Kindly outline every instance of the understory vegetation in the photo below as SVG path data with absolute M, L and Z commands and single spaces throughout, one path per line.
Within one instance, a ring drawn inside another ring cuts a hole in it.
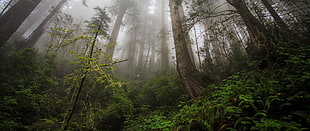
M 154 73 L 152 78 L 147 80 L 138 78 L 129 83 L 100 73 L 94 67 L 85 80 L 84 88 L 72 118 L 70 129 L 79 130 L 126 130 L 130 131 L 143 130 L 256 130 L 308 130 L 310 123 L 309 105 L 310 101 L 309 87 L 310 83 L 310 70 L 309 47 L 290 48 L 291 43 L 283 43 L 283 46 L 278 48 L 277 53 L 280 56 L 273 68 L 259 69 L 255 60 L 248 64 L 248 68 L 203 88 L 201 96 L 190 100 L 175 71 L 171 70 Z M 12 53 L 6 52 L 2 46 L 1 55 L 1 103 L 0 128 L 6 130 L 14 129 L 21 130 L 60 130 L 68 116 L 68 111 L 73 101 L 76 84 L 80 75 L 71 73 L 63 78 L 58 78 L 53 75 L 57 65 L 53 60 L 56 55 L 38 53 L 36 49 L 28 48 Z
M 172 111 L 165 108 L 160 108 L 153 110 L 146 114 L 140 114 L 128 125 L 127 130 L 209 130 L 281 130 L 309 130 L 310 121 L 309 112 L 310 108 L 309 103 L 310 102 L 309 85 L 310 71 L 309 46 L 293 49 L 288 47 L 289 43 L 283 44 L 283 47 L 278 48 L 277 53 L 281 56 L 276 64 L 274 69 L 258 69 L 255 61 L 249 64 L 249 69 L 241 71 L 230 76 L 218 83 L 212 85 L 207 88 L 203 89 L 204 95 L 193 100 L 181 101 L 172 107 Z
M 26 30 L 22 33 L 17 30 L 32 11 L 41 0 L 28 1 L 20 0 L 4 15 L 0 15 L 0 130 L 7 131 L 15 130 L 48 131 L 76 130 L 87 131 L 241 131 L 305 131 L 310 129 L 310 47 L 309 42 L 310 8 L 308 0 L 263 0 L 259 1 L 243 0 L 194 0 L 190 1 L 176 0 L 115 0 L 111 7 L 102 8 L 98 6 L 94 8 L 94 16 L 86 21 L 78 23 L 73 16 L 59 11 L 67 0 L 61 0 L 49 16 L 26 38 L 17 39 L 18 35 L 24 37 Z M 22 15 L 21 7 L 29 2 L 29 11 Z M 77 5 L 72 6 L 68 4 L 65 8 L 79 10 Z M 86 8 L 89 1 L 84 0 L 79 2 Z M 16 21 L 15 29 L 8 26 Z M 20 13 L 19 17 L 12 16 Z M 34 12 L 41 12 L 41 8 Z

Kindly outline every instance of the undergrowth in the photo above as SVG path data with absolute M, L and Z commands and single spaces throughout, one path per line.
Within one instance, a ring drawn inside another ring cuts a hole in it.
M 309 47 L 305 47 L 293 49 L 284 43 L 282 47 L 279 47 L 277 52 L 278 56 L 277 62 L 273 69 L 266 69 L 260 70 L 256 68 L 236 73 L 223 80 L 221 85 L 212 85 L 205 89 L 204 95 L 193 100 L 183 102 L 181 101 L 175 107 L 174 111 L 170 112 L 166 112 L 162 109 L 154 110 L 147 114 L 140 115 L 134 120 L 128 121 L 125 130 L 156 130 L 160 131 L 177 130 L 205 130 L 209 131 L 216 130 L 220 130 L 243 131 L 248 130 L 275 131 L 282 130 L 293 131 L 310 130 L 310 115 L 309 110 L 310 96 L 309 92 L 310 70 Z

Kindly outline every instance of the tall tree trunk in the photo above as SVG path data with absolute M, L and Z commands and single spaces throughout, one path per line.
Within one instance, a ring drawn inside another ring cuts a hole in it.
M 61 0 L 57 5 L 49 14 L 42 22 L 32 33 L 30 37 L 27 41 L 27 43 L 32 45 L 36 43 L 38 39 L 42 36 L 45 30 L 44 26 L 45 26 L 50 19 L 52 17 L 58 12 L 67 0 Z
M 148 28 L 150 25 L 148 14 L 147 14 L 149 3 L 148 1 L 143 1 L 143 3 L 141 3 L 143 6 L 141 10 L 142 11 L 140 15 L 141 15 L 141 24 L 140 26 L 142 30 L 140 30 L 142 34 L 139 36 L 141 36 L 140 47 L 138 59 L 137 71 L 136 72 L 140 74 L 144 72 L 143 69 L 143 65 L 145 49 L 146 39 L 148 37 L 150 29 Z
M 0 17 L 0 36 L 2 36 L 5 41 L 7 41 L 19 27 L 23 22 L 30 14 L 34 9 L 41 1 L 42 0 L 20 0 L 15 4 L 4 14 Z
M 140 45 L 139 49 L 140 47 L 139 52 L 138 61 L 137 65 L 138 63 L 137 68 L 137 73 L 141 73 L 144 71 L 142 70 L 143 66 L 144 52 L 145 48 L 144 50 L 146 41 L 145 37 L 146 39 L 146 34 L 145 36 L 146 31 L 143 32 L 145 33 L 141 35 L 143 35 L 142 38 L 143 39 L 139 42 L 140 44 Z
M 134 72 L 133 73 L 134 67 L 134 55 L 135 51 L 136 43 L 137 30 L 135 28 L 131 34 L 131 38 L 129 44 L 128 56 L 127 71 L 126 78 L 131 78 Z M 136 26 L 135 24 L 134 26 Z
M 114 51 L 115 49 L 116 43 L 119 33 L 123 18 L 129 6 L 127 5 L 122 5 L 124 6 L 120 6 L 117 18 L 113 27 L 112 32 L 110 37 L 109 42 L 106 49 L 105 53 L 106 55 L 105 54 L 106 59 L 105 57 L 105 62 L 106 64 L 111 63 L 112 63 Z
M 161 7 L 162 5 L 161 10 L 161 69 L 165 70 L 169 68 L 169 60 L 168 56 L 169 52 L 167 43 L 166 40 L 167 42 L 166 34 L 167 36 L 166 27 L 166 21 L 165 17 L 166 17 L 165 13 L 165 9 L 166 5 L 165 7 L 166 0 L 162 0 Z
M 283 38 L 288 38 L 288 40 L 294 40 L 300 42 L 298 36 L 299 35 L 297 35 L 293 32 L 292 32 L 287 25 L 274 9 L 268 1 L 269 0 L 262 0 L 263 5 L 265 6 L 270 13 L 273 18 L 279 27 L 281 31 L 282 34 L 284 34 Z
M 274 19 L 277 24 L 283 32 L 291 32 L 291 30 L 289 28 L 282 19 L 273 8 L 269 2 L 267 1 L 269 0 L 262 0 L 262 2 L 267 9 L 270 13 Z
M 191 42 L 190 36 L 188 34 L 189 30 L 184 26 L 185 24 L 184 19 L 185 21 L 185 17 L 184 10 L 182 5 L 181 3 L 178 7 L 178 12 L 181 22 L 180 20 L 183 29 L 182 29 L 185 35 L 184 36 L 185 42 L 186 40 L 188 53 L 190 57 L 190 59 L 191 61 L 194 66 L 195 67 L 196 67 L 195 64 L 194 54 Z M 184 1 L 182 0 L 175 0 L 178 1 Z
M 199 82 L 197 77 L 198 73 L 198 72 L 191 60 L 188 50 L 187 46 L 189 41 L 188 42 L 189 35 L 187 30 L 183 27 L 184 21 L 184 13 L 180 13 L 180 12 L 184 12 L 183 10 L 182 3 L 177 0 L 169 0 L 170 11 L 171 15 L 172 29 L 173 31 L 174 41 L 176 53 L 177 69 L 180 76 L 182 82 L 191 98 L 194 98 L 200 95 L 200 88 L 202 87 L 200 82 Z
M 156 70 L 155 68 L 156 66 L 155 67 L 156 62 L 155 64 L 156 49 L 156 44 L 155 46 L 156 42 L 152 42 L 150 46 L 151 46 L 151 52 L 150 61 L 149 72 L 152 72 Z
M 201 68 L 201 64 L 202 66 L 200 56 L 200 51 L 199 47 L 197 34 L 195 25 L 194 28 L 194 34 L 196 47 L 197 51 L 198 59 L 198 66 L 200 70 Z
M 268 31 L 263 24 L 259 22 L 259 20 L 255 18 L 246 5 L 246 3 L 242 0 L 227 0 L 229 4 L 230 4 L 237 9 L 237 10 L 240 15 L 246 26 L 252 42 L 248 43 L 247 52 L 248 54 L 253 56 L 258 54 L 252 52 L 256 52 L 256 50 L 266 50 L 266 48 L 271 48 L 272 46 L 273 40 L 271 34 L 268 33 Z

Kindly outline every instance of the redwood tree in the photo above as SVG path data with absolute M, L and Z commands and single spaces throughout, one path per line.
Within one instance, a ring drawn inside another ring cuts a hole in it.
M 247 6 L 244 0 L 227 0 L 227 2 L 231 5 L 236 8 L 237 11 L 240 15 L 246 26 L 251 39 L 251 42 L 248 43 L 247 52 L 248 54 L 253 56 L 256 57 L 253 55 L 258 55 L 254 52 L 265 50 L 271 47 L 273 42 L 273 39 L 271 35 L 265 27 L 251 12 Z
M 123 19 L 125 14 L 128 9 L 132 4 L 132 1 L 130 0 L 125 0 L 121 1 L 119 0 L 117 1 L 118 7 L 117 17 L 113 27 L 111 35 L 105 52 L 106 58 L 105 63 L 111 63 L 112 61 L 113 56 L 117 39 L 119 34 L 120 29 L 122 22 Z
M 191 98 L 195 98 L 195 97 L 199 96 L 202 85 L 198 80 L 197 78 L 198 72 L 191 60 L 188 50 L 187 46 L 189 42 L 189 35 L 187 30 L 184 26 L 184 12 L 182 4 L 182 2 L 178 0 L 169 0 L 170 11 L 171 15 L 172 28 L 173 32 L 174 42 L 176 52 L 176 56 L 177 68 L 179 74 L 182 82 Z
M 4 14 L 0 17 L 0 37 L 1 35 L 6 42 L 16 31 L 23 22 L 30 14 L 34 9 L 41 1 L 42 0 L 20 0 L 15 4 Z

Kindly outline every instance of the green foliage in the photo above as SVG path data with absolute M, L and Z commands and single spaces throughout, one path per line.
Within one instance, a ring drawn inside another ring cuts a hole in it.
M 190 104 L 183 105 L 176 117 L 176 125 L 179 129 L 181 127 L 187 129 L 192 128 L 193 124 L 190 123 L 193 121 L 198 122 L 206 130 L 220 129 L 221 130 L 227 129 L 234 130 L 303 130 L 309 129 L 308 125 L 309 121 L 309 114 L 304 110 L 309 110 L 309 104 L 308 104 L 310 96 L 304 87 L 296 87 L 299 83 L 298 81 L 291 83 L 295 89 L 289 89 L 289 93 L 285 85 L 288 82 L 281 80 L 291 76 L 288 74 L 281 74 L 279 70 L 274 71 L 264 70 L 259 72 L 255 71 L 252 71 L 241 73 L 228 77 L 228 79 L 224 80 L 225 86 L 215 87 L 216 91 L 206 95 L 210 96 L 212 97 L 196 99 Z
M 41 117 L 40 110 L 44 110 L 44 106 L 42 106 L 43 100 L 46 100 L 45 94 L 48 89 L 53 87 L 57 85 L 53 77 L 51 72 L 54 68 L 53 57 L 47 56 L 40 56 L 35 49 L 27 48 L 2 58 L 1 60 L 5 63 L 1 63 L 1 69 L 0 80 L 1 85 L 0 106 L 1 106 L 0 113 L 0 128 L 5 130 L 12 129 L 25 129 Z
M 101 35 L 108 36 L 108 32 L 109 24 L 111 21 L 111 20 L 106 11 L 106 9 L 103 9 L 99 7 L 96 7 L 93 9 L 97 12 L 94 17 L 92 17 L 90 21 L 85 21 L 88 23 L 88 27 L 90 31 L 90 32 L 95 33 L 99 27 L 99 34 Z
M 149 114 L 140 114 L 133 119 L 128 120 L 126 121 L 127 125 L 128 126 L 125 126 L 124 130 L 129 131 L 138 131 L 151 130 L 168 131 L 172 128 L 173 124 L 171 120 L 169 119 L 172 117 L 168 117 L 161 111 L 158 110 L 156 111 L 149 112 Z
M 164 131 L 172 129 L 173 122 L 171 121 L 172 117 L 169 115 L 176 109 L 175 107 L 178 103 L 178 101 L 187 100 L 188 98 L 184 90 L 178 77 L 175 73 L 160 73 L 154 74 L 150 80 L 144 81 L 136 81 L 136 83 L 131 83 L 125 88 L 128 90 L 128 94 L 129 98 L 133 101 L 136 108 L 136 111 L 133 118 L 126 120 L 126 125 L 124 129 L 129 131 L 144 130 L 160 130 Z
M 128 94 L 131 99 L 136 103 L 138 107 L 144 108 L 146 104 L 147 105 L 151 107 L 149 108 L 161 107 L 165 107 L 173 105 L 176 105 L 179 100 L 184 99 L 183 95 L 185 95 L 185 92 L 177 75 L 175 74 L 155 74 L 150 80 L 146 81 L 141 81 L 141 83 L 137 83 L 136 85 L 131 84 L 128 88 Z

